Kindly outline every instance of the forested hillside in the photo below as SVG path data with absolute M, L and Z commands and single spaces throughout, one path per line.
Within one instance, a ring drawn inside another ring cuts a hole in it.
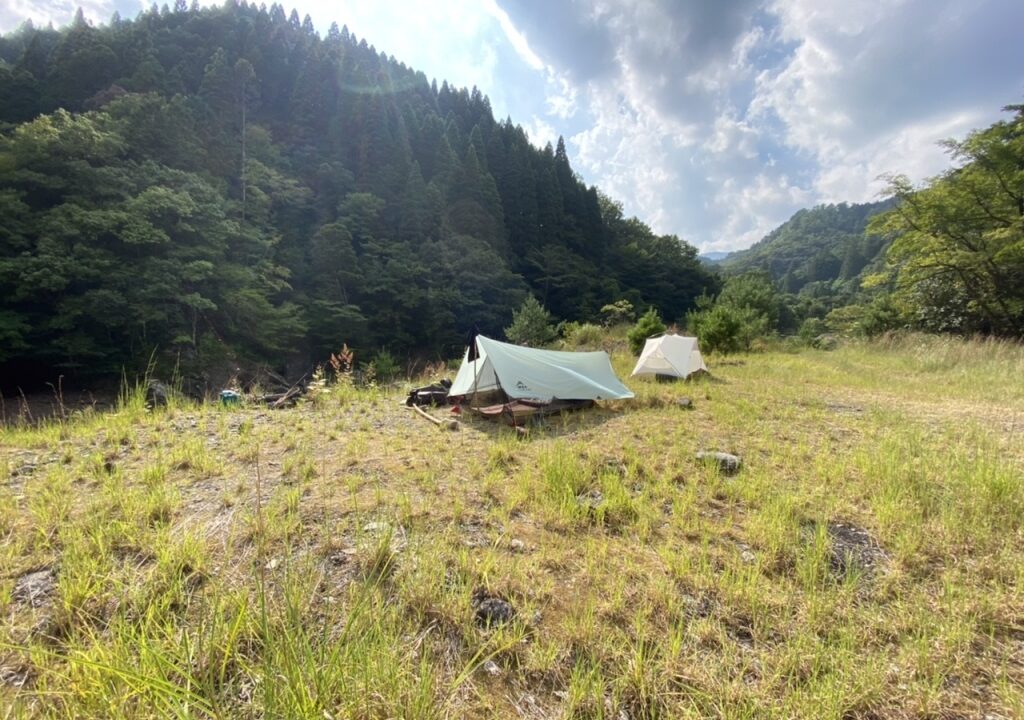
M 848 293 L 857 291 L 861 274 L 867 269 L 879 267 L 884 261 L 884 251 L 888 243 L 885 238 L 864 233 L 870 218 L 892 207 L 891 200 L 876 203 L 825 205 L 800 211 L 747 250 L 731 253 L 721 264 L 728 272 L 767 271 L 785 292 L 799 293 L 802 289 L 815 294 Z
M 950 139 L 943 143 L 953 162 L 948 170 L 917 187 L 906 176 L 891 176 L 887 192 L 893 199 L 877 204 L 826 206 L 800 212 L 749 250 L 730 256 L 723 264 L 733 275 L 754 269 L 766 273 L 786 292 L 796 294 L 784 299 L 798 322 L 812 321 L 806 334 L 822 329 L 870 335 L 904 329 L 969 335 L 980 334 L 1024 339 L 1024 105 L 1016 104 L 1002 108 L 1010 117 L 973 131 L 961 140 Z M 736 277 L 737 289 L 730 293 L 729 280 L 723 292 L 724 297 L 741 296 L 740 288 L 757 284 L 755 277 Z M 751 309 L 746 300 L 737 307 Z
M 919 186 L 899 174 L 889 179 L 890 200 L 877 204 L 825 206 L 801 211 L 750 249 L 730 256 L 723 264 L 730 276 L 714 306 L 702 299 L 699 312 L 691 313 L 690 324 L 707 347 L 748 348 L 753 337 L 769 332 L 789 333 L 799 327 L 801 335 L 808 339 L 823 331 L 867 335 L 910 329 L 932 332 L 1024 338 L 1024 171 L 1024 105 L 1005 106 L 1009 118 L 943 143 L 954 162 L 949 170 Z
M 625 298 L 637 306 L 655 305 L 667 319 L 683 316 L 700 293 L 716 291 L 716 279 L 698 262 L 695 249 L 671 236 L 660 236 L 574 175 L 563 143 L 538 150 L 512 120 L 496 121 L 483 94 L 433 82 L 334 24 L 323 39 L 292 10 L 231 4 L 204 10 L 178 3 L 94 28 L 80 17 L 65 30 L 25 28 L 0 39 L 0 371 L 6 379 L 69 373 L 101 376 L 139 367 L 151 359 L 189 372 L 228 362 L 316 360 L 347 341 L 365 356 L 383 347 L 402 354 L 452 355 L 474 329 L 498 335 L 529 292 L 560 319 L 590 320 L 605 303 Z

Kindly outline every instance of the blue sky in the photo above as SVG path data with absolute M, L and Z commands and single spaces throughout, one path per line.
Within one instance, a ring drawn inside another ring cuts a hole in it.
M 323 32 L 335 20 L 368 42 L 432 77 L 462 86 L 476 86 L 489 96 L 496 114 L 522 125 L 539 146 L 563 134 L 575 170 L 661 233 L 674 233 L 706 251 L 745 248 L 801 208 L 825 202 L 873 200 L 883 186 L 882 175 L 899 171 L 920 182 L 950 166 L 937 142 L 994 122 L 1005 104 L 1024 102 L 1024 3 L 1020 0 L 548 0 L 454 0 L 432 3 L 410 0 L 295 0 L 294 6 Z M 0 31 L 9 31 L 25 19 L 58 25 L 69 21 L 79 3 L 93 22 L 105 21 L 115 9 L 132 18 L 142 6 L 129 0 L 0 0 Z

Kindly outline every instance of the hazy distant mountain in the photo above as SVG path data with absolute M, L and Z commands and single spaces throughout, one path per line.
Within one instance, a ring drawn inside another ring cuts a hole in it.
M 731 252 L 715 251 L 699 254 L 699 259 L 712 264 L 717 264 L 729 256 Z

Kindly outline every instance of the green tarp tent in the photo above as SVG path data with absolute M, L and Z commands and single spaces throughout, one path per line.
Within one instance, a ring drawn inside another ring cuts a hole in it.
M 605 400 L 634 398 L 633 393 L 621 383 L 612 369 L 609 357 L 606 352 L 568 352 L 534 349 L 508 344 L 478 335 L 473 344 L 466 352 L 463 363 L 449 391 L 449 398 L 467 398 L 497 391 L 504 393 L 508 399 L 548 402 L 555 400 Z

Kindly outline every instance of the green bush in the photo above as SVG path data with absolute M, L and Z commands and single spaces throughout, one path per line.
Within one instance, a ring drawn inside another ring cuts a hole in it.
M 564 324 L 562 328 L 562 333 L 566 347 L 580 348 L 581 347 L 593 348 L 600 347 L 604 339 L 604 332 L 602 328 L 596 325 L 589 323 L 585 323 L 570 322 Z
M 604 324 L 609 327 L 615 325 L 632 321 L 635 316 L 634 306 L 627 300 L 621 299 L 613 303 L 603 306 L 600 311 L 602 315 L 605 319 Z
M 395 357 L 386 349 L 382 348 L 375 355 L 367 367 L 367 374 L 378 382 L 386 383 L 395 379 L 401 372 L 401 366 Z
M 646 340 L 651 337 L 665 332 L 666 327 L 655 308 L 651 307 L 639 320 L 627 336 L 631 352 L 635 355 L 640 355 Z
M 511 343 L 533 347 L 541 347 L 551 342 L 555 337 L 556 333 L 550 313 L 530 294 L 517 311 L 513 311 L 513 319 L 511 325 L 505 328 L 506 339 Z
M 768 318 L 751 308 L 738 308 L 727 304 L 717 303 L 712 307 L 692 313 L 688 316 L 688 327 L 698 337 L 702 350 L 726 353 L 740 352 L 749 350 L 754 339 L 769 334 Z
M 816 337 L 829 332 L 829 328 L 824 319 L 813 317 L 809 317 L 804 320 L 800 327 L 798 334 L 801 341 L 806 344 L 811 344 Z
M 866 337 L 874 337 L 890 331 L 901 329 L 907 326 L 906 320 L 890 295 L 879 295 L 867 304 L 851 305 L 836 308 L 827 315 L 826 323 L 831 331 L 844 335 L 854 335 Z

